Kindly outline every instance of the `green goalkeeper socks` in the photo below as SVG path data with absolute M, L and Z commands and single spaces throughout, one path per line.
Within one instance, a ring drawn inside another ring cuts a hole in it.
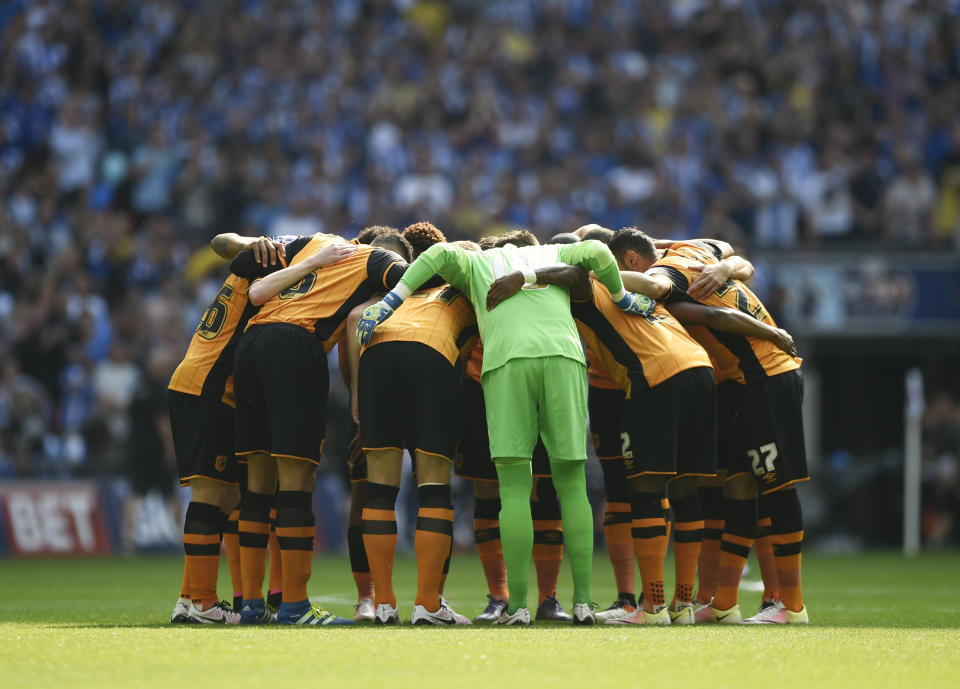
M 572 570 L 574 583 L 573 602 L 591 604 L 592 600 L 590 587 L 592 574 L 593 552 L 593 514 L 587 497 L 585 475 L 585 461 L 550 461 L 553 479 L 560 502 L 562 514 L 563 535 Z
M 533 541 L 533 526 L 530 508 L 530 497 L 532 486 L 531 460 L 522 458 L 495 458 L 495 465 L 498 476 L 501 502 L 500 521 L 500 528 L 503 556 L 507 571 L 507 579 L 509 598 L 508 612 L 513 613 L 518 609 L 527 606 L 528 581 Z

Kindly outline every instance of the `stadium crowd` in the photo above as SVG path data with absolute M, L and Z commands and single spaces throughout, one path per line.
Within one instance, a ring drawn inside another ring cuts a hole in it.
M 864 245 L 891 250 L 956 248 L 960 233 L 960 2 L 925 1 L 690 0 L 640 3 L 621 0 L 516 0 L 484 3 L 393 0 L 174 2 L 99 0 L 8 2 L 0 13 L 0 476 L 90 475 L 115 471 L 130 457 L 144 458 L 131 427 L 152 429 L 157 399 L 224 271 L 205 247 L 216 232 L 275 235 L 335 231 L 349 236 L 370 223 L 398 225 L 427 216 L 454 238 L 475 238 L 506 227 L 526 226 L 542 237 L 592 221 L 611 227 L 640 225 L 655 237 L 712 236 L 752 249 Z M 168 468 L 171 486 L 176 478 L 169 443 L 147 443 Z

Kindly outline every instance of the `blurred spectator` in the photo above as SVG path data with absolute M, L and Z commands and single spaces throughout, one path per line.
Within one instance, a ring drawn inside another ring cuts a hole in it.
M 186 267 L 215 233 L 298 234 L 323 230 L 351 235 L 367 224 L 403 225 L 428 217 L 455 240 L 522 224 L 544 238 L 591 221 L 608 226 L 638 225 L 661 237 L 716 236 L 745 248 L 854 247 L 880 251 L 928 247 L 960 251 L 960 3 L 925 0 L 705 0 L 637 3 L 624 0 L 493 0 L 484 3 L 407 0 L 245 0 L 241 2 L 33 0 L 0 11 L 0 474 L 114 470 L 130 418 L 131 400 L 150 352 L 163 347 L 178 356 L 222 276 L 206 261 L 185 280 Z

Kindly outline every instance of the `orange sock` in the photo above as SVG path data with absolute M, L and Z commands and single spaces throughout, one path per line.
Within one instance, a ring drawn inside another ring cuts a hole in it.
M 654 493 L 635 493 L 630 496 L 633 518 L 631 531 L 636 555 L 641 575 L 644 603 L 644 609 L 649 612 L 654 612 L 665 603 L 663 565 L 667 540 L 666 525 L 660 503 L 660 496 Z
M 453 510 L 449 485 L 430 484 L 419 487 L 420 505 L 415 534 L 415 549 L 417 560 L 417 592 L 415 605 L 423 605 L 430 613 L 439 610 L 444 565 L 450 553 L 453 528 Z
M 534 529 L 534 542 L 532 552 L 532 557 L 536 570 L 539 595 L 538 604 L 543 603 L 546 598 L 556 596 L 557 586 L 562 559 L 563 548 L 562 541 L 562 522 L 558 519 L 549 519 L 539 520 L 535 519 L 533 523 Z
M 776 562 L 778 579 L 780 584 L 780 599 L 787 608 L 794 612 L 799 612 L 803 607 L 803 602 L 801 576 L 801 570 L 803 530 L 786 534 L 775 534 L 773 538 L 774 542 L 773 546 Z
M 396 607 L 396 598 L 392 585 L 392 571 L 394 563 L 397 540 L 397 527 L 394 507 L 399 489 L 398 487 L 368 482 L 362 517 L 364 531 L 363 539 L 375 591 L 375 601 L 376 605 L 387 604 Z
M 714 609 L 727 610 L 737 604 L 740 581 L 745 563 L 754 540 L 757 519 L 756 512 L 756 500 L 738 500 L 725 498 L 726 512 L 725 530 L 721 540 L 718 574 L 718 582 L 713 604 Z
M 769 517 L 763 517 L 758 520 L 757 538 L 755 542 L 755 549 L 764 586 L 762 601 L 780 600 L 781 596 L 776 560 L 774 553 L 773 537 L 770 532 L 771 521 Z
M 761 500 L 770 519 L 773 544 L 773 554 L 775 558 L 781 598 L 780 599 L 788 610 L 798 613 L 803 607 L 803 600 L 801 582 L 801 557 L 803 537 L 802 509 L 796 487 L 789 486 L 763 496 Z
M 508 601 L 507 578 L 500 537 L 499 522 L 500 501 L 498 498 L 488 499 L 477 498 L 475 502 L 474 521 L 474 528 L 477 551 L 483 568 L 488 587 L 489 594 L 496 599 Z
M 721 539 L 724 528 L 724 520 L 705 520 L 704 537 L 701 547 L 698 563 L 698 586 L 696 599 L 698 603 L 708 604 L 714 596 L 717 585 L 719 566 Z
M 441 597 L 443 595 L 446 581 L 448 577 L 452 552 L 453 540 L 451 536 L 450 545 L 442 570 L 439 589 Z
M 633 543 L 631 533 L 631 518 L 629 502 L 607 502 L 604 517 L 604 535 L 610 560 L 613 567 L 618 593 L 635 593 L 635 571 Z
M 701 486 L 698 490 L 704 522 L 704 534 L 698 564 L 698 588 L 696 598 L 697 603 L 709 604 L 716 591 L 719 563 L 721 538 L 724 530 L 724 507 L 723 488 L 719 486 Z
M 238 539 L 240 554 L 243 597 L 246 600 L 258 600 L 264 598 L 262 587 L 265 573 L 267 546 L 270 530 L 269 512 L 274 496 L 247 491 L 242 498 L 238 526 Z
M 283 560 L 276 530 L 277 509 L 273 507 L 270 511 L 270 516 L 271 528 L 268 541 L 269 573 L 268 594 L 274 594 L 283 591 Z
M 363 529 L 362 524 L 356 524 L 348 527 L 347 535 L 349 556 L 351 563 L 351 568 L 357 591 L 358 600 L 365 598 L 374 598 L 374 588 L 365 549 L 363 543 Z
M 676 581 L 673 604 L 692 602 L 704 525 L 698 495 L 694 494 L 677 498 L 672 502 L 676 520 L 673 533 Z
M 185 557 L 190 580 L 190 598 L 204 610 L 217 602 L 217 580 L 220 551 L 220 542 L 221 512 L 216 505 L 191 501 L 188 506 L 184 526 L 184 541 Z
M 282 603 L 298 603 L 308 599 L 307 584 L 312 572 L 315 521 L 312 509 L 312 494 L 306 491 L 277 491 L 276 504 L 276 537 L 279 545 L 282 564 Z
M 235 510 L 229 514 L 226 520 L 223 533 L 223 542 L 224 546 L 231 579 L 232 590 L 234 597 L 242 597 L 242 582 L 238 532 L 238 526 L 239 510 Z
M 190 599 L 191 597 L 190 581 L 189 576 L 189 562 L 185 556 L 183 575 L 179 597 L 185 599 Z

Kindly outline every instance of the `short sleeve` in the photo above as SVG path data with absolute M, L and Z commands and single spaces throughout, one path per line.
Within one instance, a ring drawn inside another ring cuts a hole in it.
M 375 247 L 370 253 L 367 259 L 367 284 L 373 291 L 378 292 L 392 289 L 399 281 L 405 272 L 408 266 L 398 255 L 390 251 Z

